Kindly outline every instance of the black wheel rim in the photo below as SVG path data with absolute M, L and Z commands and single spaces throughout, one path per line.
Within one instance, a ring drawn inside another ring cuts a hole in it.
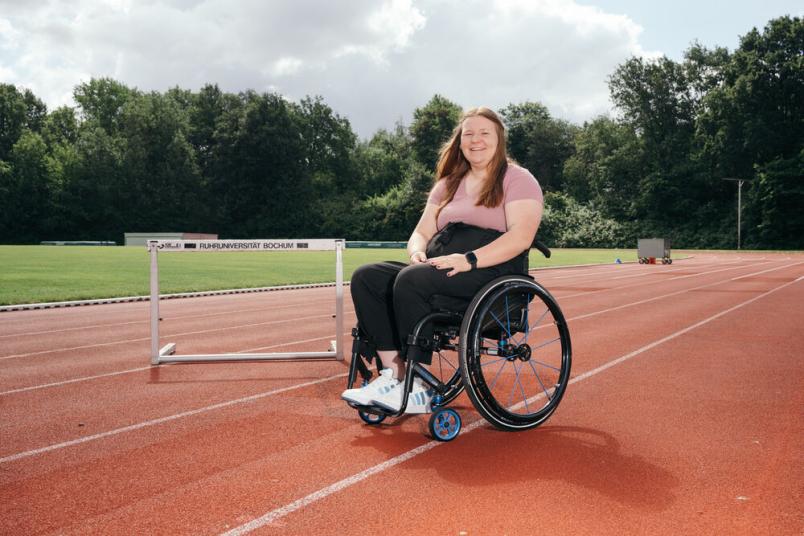
M 508 429 L 526 428 L 540 424 L 555 410 L 565 390 L 569 378 L 570 360 L 569 333 L 562 313 L 550 295 L 537 284 L 519 280 L 502 285 L 488 294 L 478 306 L 468 331 L 469 339 L 466 343 L 467 363 L 472 398 L 481 413 L 495 425 Z

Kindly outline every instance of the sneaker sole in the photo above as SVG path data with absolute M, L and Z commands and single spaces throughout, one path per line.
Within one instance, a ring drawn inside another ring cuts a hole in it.
M 370 406 L 374 405 L 372 400 L 367 400 L 367 401 L 350 398 L 342 396 L 341 399 L 347 402 L 358 405 L 365 406 Z

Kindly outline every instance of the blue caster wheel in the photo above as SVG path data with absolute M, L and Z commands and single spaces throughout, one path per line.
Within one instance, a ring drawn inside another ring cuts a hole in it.
M 429 428 L 433 438 L 439 441 L 450 441 L 457 437 L 461 429 L 461 419 L 457 411 L 447 408 L 442 408 L 434 412 L 431 416 L 429 422 Z
M 369 425 L 377 425 L 384 421 L 387 415 L 379 415 L 371 413 L 364 412 L 362 411 L 358 411 L 358 414 L 365 423 Z

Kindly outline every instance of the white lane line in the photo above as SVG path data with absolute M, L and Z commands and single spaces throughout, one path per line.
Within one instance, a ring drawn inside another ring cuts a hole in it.
M 776 267 L 713 283 L 681 290 L 672 293 L 634 302 L 581 315 L 567 319 L 568 322 L 587 318 L 608 312 L 642 304 L 691 291 L 741 279 L 747 277 L 751 277 L 797 265 L 803 262 Z M 58 382 L 1 392 L 0 396 L 20 392 L 63 385 L 72 383 L 144 370 L 148 367 L 134 369 Z M 330 335 L 320 337 L 241 350 L 234 353 L 248 353 L 262 351 L 291 345 L 331 339 Z M 628 285 L 597 291 L 566 296 L 562 296 L 560 300 L 564 300 L 581 295 L 589 295 L 593 293 L 641 286 L 654 283 L 650 282 L 634 285 Z M 711 272 L 704 272 L 694 275 L 703 275 L 723 270 L 716 270 Z M 345 332 L 344 335 L 350 335 L 352 332 Z
M 15 333 L 13 334 L 0 335 L 0 339 L 14 337 L 33 336 L 46 334 L 61 333 L 73 331 L 80 331 L 89 329 L 117 327 L 135 324 L 148 324 L 147 319 L 142 321 L 134 321 L 100 324 L 85 326 L 79 326 L 75 327 L 50 330 L 36 331 Z
M 715 270 L 711 270 L 705 273 L 712 273 L 743 268 L 752 268 L 760 264 L 766 264 L 771 261 L 767 261 L 762 263 L 753 263 L 749 264 L 731 263 L 725 264 L 726 268 L 719 268 Z M 690 274 L 682 276 L 676 276 L 666 280 L 670 280 L 697 276 L 700 274 L 696 273 L 697 274 Z M 616 280 L 637 277 L 634 275 L 626 275 L 612 278 Z M 662 272 L 656 272 L 651 274 L 647 273 L 651 275 L 662 275 Z M 683 270 L 672 270 L 672 272 L 679 271 L 684 271 Z M 685 269 L 689 269 L 689 267 L 685 267 Z
M 4 356 L 0 356 L 0 360 L 41 355 L 66 351 L 80 350 L 122 344 L 149 341 L 150 337 L 121 340 L 82 346 L 62 348 Z M 305 320 L 324 317 L 328 315 L 319 315 L 292 319 L 286 319 L 261 323 L 236 326 L 191 332 L 185 332 L 162 336 L 160 339 L 165 338 L 202 334 L 217 331 L 283 323 L 290 321 Z M 630 285 L 568 295 L 556 297 L 562 300 L 573 298 L 579 296 L 587 296 L 596 293 L 651 284 L 661 283 L 659 281 L 650 281 L 637 285 Z M 741 265 L 737 266 L 671 278 L 670 280 L 692 277 L 696 277 L 713 273 L 753 266 Z M 633 275 L 602 279 L 590 281 L 591 284 L 624 278 L 638 277 L 651 274 L 642 273 Z
M 221 536 L 237 536 L 245 534 L 274 522 L 279 519 L 331 495 L 354 485 L 374 475 L 385 471 L 445 443 L 432 440 L 427 443 L 337 482 L 279 508 L 273 510 L 251 521 L 226 532 Z M 570 384 L 585 380 L 626 361 L 734 311 L 782 289 L 801 280 L 801 278 L 794 281 L 789 282 L 714 315 L 636 350 L 571 379 Z M 479 419 L 465 428 L 463 434 L 469 433 L 485 424 L 485 420 Z M 535 395 L 534 399 L 542 395 Z
M 165 366 L 174 365 L 171 363 L 164 363 L 166 364 L 148 366 L 96 375 L 76 378 L 57 382 L 26 387 L 0 392 L 0 396 L 60 386 L 107 377 L 143 371 Z M 328 335 L 322 337 L 286 342 L 258 348 L 242 350 L 234 353 L 248 353 L 260 350 L 267 350 L 276 348 L 285 347 L 323 340 L 331 340 L 332 336 Z M 352 331 L 343 333 L 345 335 L 350 335 Z
M 55 349 L 4 356 L 0 356 L 0 360 L 12 359 L 22 357 L 34 356 L 65 351 L 81 350 L 114 345 L 147 341 L 150 338 L 137 338 L 73 347 Z M 290 321 L 290 319 L 264 323 L 213 329 L 193 332 L 185 332 L 172 335 L 167 335 L 159 338 L 193 335 L 228 329 L 236 329 L 242 327 L 254 327 L 260 325 L 268 325 Z M 562 300 L 597 293 L 628 287 L 624 286 L 562 296 L 556 296 Z M 593 284 L 617 279 L 639 277 L 654 274 L 646 273 L 636 274 L 612 278 L 594 279 L 586 283 Z M 751 266 L 740 265 L 734 267 L 671 278 L 670 280 L 688 277 L 695 277 L 717 272 Z M 68 328 L 59 330 L 25 333 L 21 335 L 52 333 L 71 330 L 83 330 L 99 326 Z M 191 318 L 223 315 L 229 312 L 196 315 L 188 315 L 170 318 L 172 319 Z M 142 322 L 129 322 L 118 324 L 109 324 L 105 326 L 123 325 L 134 323 L 140 323 L 147 324 L 147 320 Z M 302 317 L 294 320 L 306 320 L 316 317 Z M 18 334 L 0 336 L 0 338 L 18 336 Z M 658 283 L 655 281 L 649 281 L 641 285 Z M 318 315 L 319 319 L 326 315 Z M 255 309 L 255 311 L 263 309 Z
M 729 279 L 685 289 L 671 293 L 621 305 L 593 312 L 580 315 L 567 319 L 568 322 L 584 319 L 606 313 L 631 307 L 644 304 L 674 296 L 701 289 L 719 285 L 733 281 Z M 765 273 L 783 269 L 801 264 L 804 264 L 804 261 L 798 263 L 778 267 L 762 271 L 757 273 Z
M 270 396 L 310 386 L 345 377 L 349 373 L 343 373 L 325 378 L 281 388 L 253 395 L 171 415 L 100 433 L 52 445 L 15 454 L 0 458 L 0 464 L 15 461 L 20 459 L 37 455 L 127 432 L 133 431 L 183 418 L 256 400 Z
M 767 263 L 760 263 L 750 266 L 741 265 L 728 268 L 714 270 L 681 276 L 677 276 L 667 279 L 659 281 L 654 279 L 640 283 L 634 283 L 613 287 L 567 295 L 555 295 L 556 299 L 561 301 L 580 296 L 588 296 L 599 293 L 612 291 L 616 290 L 636 288 L 648 285 L 655 285 L 674 280 L 692 277 L 698 277 L 715 273 L 743 268 L 752 268 L 758 265 Z M 607 279 L 605 280 L 593 281 L 592 284 L 599 283 L 604 283 L 613 279 Z M 612 278 L 615 279 L 621 279 L 622 277 Z M 790 266 L 785 264 L 783 267 Z M 627 277 L 635 277 L 633 276 L 624 276 Z M 756 274 L 748 274 L 749 276 Z
M 38 331 L 23 332 L 12 334 L 0 335 L 0 339 L 5 338 L 29 336 L 77 331 L 85 331 L 89 329 L 105 329 L 135 324 L 141 324 L 148 325 L 150 320 L 139 320 L 137 321 L 132 321 L 98 324 L 58 329 Z M 292 308 L 301 306 L 303 303 L 291 304 L 261 307 L 261 308 L 240 309 L 211 313 L 184 315 L 170 316 L 171 321 L 178 320 L 228 315 L 265 311 L 272 311 L 278 309 Z
M 315 315 L 297 318 L 292 318 L 248 324 L 242 324 L 233 326 L 170 334 L 161 335 L 159 339 L 163 339 L 202 334 L 253 327 L 273 325 L 299 321 L 323 318 L 331 318 L 334 313 L 326 313 L 328 314 Z M 150 341 L 150 337 L 142 337 L 140 338 L 114 341 L 73 347 L 53 349 L 34 352 L 0 356 L 0 360 L 4 360 L 16 358 L 42 355 L 52 353 L 85 349 L 137 342 Z M 349 310 L 345 310 L 344 313 L 349 313 L 354 311 Z
M 75 378 L 67 380 L 14 389 L 6 391 L 0 392 L 0 396 L 54 387 L 96 379 L 120 375 L 147 370 L 161 366 L 157 365 L 155 366 L 149 366 L 125 370 L 107 373 L 84 377 Z

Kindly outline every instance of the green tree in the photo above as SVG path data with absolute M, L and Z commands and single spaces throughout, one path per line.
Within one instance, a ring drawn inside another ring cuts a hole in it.
M 689 71 L 682 65 L 664 57 L 657 60 L 645 60 L 641 58 L 632 58 L 616 69 L 609 82 L 612 98 L 622 113 L 625 124 L 632 128 L 640 140 L 643 153 L 643 172 L 633 204 L 635 219 L 640 221 L 644 229 L 672 239 L 674 244 L 698 246 L 703 239 L 698 225 L 710 215 L 711 179 L 706 166 L 692 158 L 694 142 L 696 112 L 699 105 L 698 96 L 689 80 Z M 684 241 L 692 238 L 693 244 Z
M 624 220 L 633 216 L 633 201 L 638 192 L 639 181 L 643 175 L 642 168 L 642 149 L 640 141 L 632 129 L 606 117 L 600 117 L 586 124 L 577 132 L 574 142 L 576 152 L 566 160 L 563 172 L 566 192 L 580 202 L 590 202 L 608 216 L 617 220 Z
M 305 235 L 314 226 L 310 213 L 311 186 L 302 157 L 304 153 L 304 144 L 298 119 L 290 104 L 277 94 L 258 95 L 252 91 L 241 95 L 244 104 L 242 116 L 230 114 L 218 129 L 220 150 L 219 161 L 210 183 L 217 202 L 222 233 L 239 237 L 295 237 Z
M 432 174 L 421 163 L 414 161 L 405 170 L 402 182 L 392 187 L 382 195 L 372 197 L 362 202 L 358 209 L 359 216 L 354 222 L 356 226 L 353 230 L 355 237 L 361 239 L 401 240 L 407 240 L 418 221 L 426 202 L 427 194 L 432 185 Z
M 624 227 L 616 221 L 607 217 L 593 207 L 587 204 L 578 203 L 574 198 L 563 192 L 546 192 L 545 197 L 545 205 L 543 219 L 538 232 L 538 238 L 543 242 L 551 247 L 621 247 L 625 245 L 627 235 Z
M 136 225 L 137 229 L 125 229 L 118 232 L 166 228 L 184 230 L 209 231 L 201 226 L 206 224 L 208 216 L 206 208 L 201 202 L 201 180 L 193 149 L 187 139 L 188 115 L 181 102 L 176 100 L 172 94 L 153 93 L 134 97 L 127 102 L 120 114 L 118 127 L 122 142 L 122 162 L 123 166 L 119 196 L 119 209 L 128 225 Z
M 67 162 L 64 170 L 65 178 L 60 201 L 60 211 L 63 215 L 65 239 L 84 240 L 113 240 L 119 242 L 122 238 L 121 233 L 127 230 L 127 225 L 136 226 L 139 220 L 127 221 L 128 212 L 125 206 L 123 151 L 125 143 L 118 137 L 112 136 L 97 124 L 85 123 L 80 126 L 74 152 L 71 156 L 74 162 Z
M 55 144 L 74 144 L 77 139 L 79 125 L 73 108 L 64 106 L 56 109 L 47 115 L 44 121 L 41 134 L 49 147 Z
M 791 229 L 797 229 L 801 221 L 797 183 L 801 182 L 800 154 L 804 146 L 804 59 L 804 24 L 800 17 L 782 17 L 770 21 L 761 33 L 755 28 L 742 37 L 739 47 L 722 66 L 721 82 L 707 93 L 697 127 L 701 158 L 711 162 L 714 176 L 752 179 L 743 189 L 743 222 L 747 245 L 755 247 L 801 247 L 802 242 Z M 721 199 L 730 205 L 734 198 L 733 185 L 722 183 Z M 736 222 L 734 211 L 729 209 L 727 219 L 732 230 Z
M 523 166 L 531 171 L 537 178 L 545 191 L 559 191 L 563 189 L 563 170 L 565 161 L 574 153 L 573 139 L 578 128 L 566 121 L 552 118 L 546 107 L 539 103 L 528 102 L 520 104 L 511 104 L 499 112 L 507 127 L 509 154 Z
M 115 133 L 118 129 L 121 114 L 126 103 L 140 93 L 135 89 L 131 89 L 121 83 L 109 78 L 94 78 L 89 81 L 78 85 L 74 91 L 74 98 L 78 105 L 84 121 L 94 122 L 109 133 Z
M 319 196 L 335 192 L 354 191 L 359 185 L 355 180 L 352 155 L 357 143 L 357 138 L 348 120 L 338 115 L 319 97 L 308 97 L 302 99 L 297 108 L 298 118 L 305 150 L 304 157 L 308 169 L 315 178 Z
M 399 122 L 392 131 L 380 129 L 368 140 L 357 145 L 354 157 L 360 184 L 360 189 L 364 197 L 370 197 L 380 194 L 401 183 L 406 170 L 414 160 L 412 153 L 411 140 L 406 128 Z
M 28 89 L 20 91 L 13 85 L 0 83 L 0 160 L 7 160 L 12 147 L 16 144 L 25 129 L 35 132 L 39 132 L 47 112 L 45 104 Z
M 804 178 L 802 174 L 804 167 L 804 148 L 797 155 L 787 159 L 779 158 L 758 168 L 756 183 L 754 187 L 754 208 L 749 219 L 744 243 L 749 247 L 755 247 L 789 249 L 804 249 L 804 220 L 801 216 L 801 209 L 804 205 Z
M 426 105 L 414 111 L 410 132 L 412 139 L 412 147 L 414 156 L 426 169 L 434 171 L 442 145 L 449 139 L 457 124 L 462 112 L 459 106 L 440 95 L 436 93 Z
M 47 234 L 52 223 L 52 207 L 47 162 L 47 148 L 40 134 L 25 129 L 10 151 L 8 164 L 0 165 L 0 193 L 3 199 L 3 208 L 0 212 L 0 241 L 8 243 L 27 243 L 40 241 Z

